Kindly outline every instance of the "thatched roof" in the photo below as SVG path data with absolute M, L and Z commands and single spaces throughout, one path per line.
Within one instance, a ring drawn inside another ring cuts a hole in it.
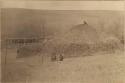
M 82 44 L 85 43 L 91 44 L 97 42 L 99 38 L 98 33 L 97 35 L 96 29 L 95 29 L 87 24 L 81 24 L 77 25 L 71 28 L 68 32 L 64 34 L 62 38 L 63 42 L 72 43 Z
M 64 33 L 59 36 L 60 35 L 55 35 L 57 36 L 53 38 L 49 41 L 47 41 L 45 45 L 46 45 L 48 52 L 50 48 L 52 52 L 52 48 L 53 50 L 58 49 L 58 50 L 60 49 L 64 49 L 72 45 L 72 44 L 85 46 L 85 44 L 93 44 L 97 42 L 99 38 L 98 37 L 96 30 L 87 24 L 81 24 L 77 25 L 73 27 L 68 31 Z

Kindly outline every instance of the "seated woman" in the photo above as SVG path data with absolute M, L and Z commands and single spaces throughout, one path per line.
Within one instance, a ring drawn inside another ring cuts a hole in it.
M 64 58 L 62 54 L 60 54 L 59 57 L 59 61 L 63 61 Z

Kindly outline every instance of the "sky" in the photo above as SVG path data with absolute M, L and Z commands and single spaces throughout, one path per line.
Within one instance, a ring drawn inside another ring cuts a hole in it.
M 91 26 L 96 29 L 99 33 L 106 34 L 106 33 L 113 34 L 111 33 L 120 34 L 123 30 L 123 20 L 124 22 L 123 16 L 123 12 L 121 11 L 111 11 L 87 10 L 46 10 L 30 9 L 12 8 L 3 8 L 1 12 L 2 12 L 2 37 L 4 37 L 6 35 L 11 38 L 16 37 L 38 37 L 42 35 L 43 31 L 43 27 L 44 27 L 44 31 L 47 36 L 50 36 L 56 34 L 64 33 L 71 29 L 74 26 L 80 24 L 82 24 L 84 20 Z

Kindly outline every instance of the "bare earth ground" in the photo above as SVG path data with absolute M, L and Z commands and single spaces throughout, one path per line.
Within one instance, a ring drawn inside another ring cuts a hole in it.
M 7 71 L 6 76 L 2 78 L 8 81 L 2 83 L 125 83 L 125 78 L 124 80 L 125 74 L 125 57 L 123 53 L 121 52 L 115 52 L 117 53 L 107 54 L 101 54 L 103 53 L 94 54 L 93 56 L 79 57 L 69 58 L 65 58 L 64 61 L 60 62 L 59 61 L 53 62 L 52 63 L 48 57 L 36 56 L 34 56 L 26 58 L 19 59 L 9 58 L 11 56 L 8 56 L 9 61 L 7 62 L 6 69 L 4 69 L 4 72 Z M 13 52 L 14 53 L 9 54 L 10 55 L 12 56 L 17 55 Z M 6 77 L 6 79 L 4 78 Z

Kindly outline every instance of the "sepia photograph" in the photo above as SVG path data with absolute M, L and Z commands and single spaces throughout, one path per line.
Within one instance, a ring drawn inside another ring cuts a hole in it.
M 51 1 L 49 2 L 53 1 L 51 2 L 56 1 L 125 1 L 123 0 L 20 0 L 23 1 Z M 2 0 L 5 1 L 21 1 L 19 0 Z
M 125 75 L 125 65 L 124 42 L 125 44 L 124 35 L 124 11 L 106 10 L 47 10 L 37 9 L 15 8 L 1 8 L 1 83 L 125 83 L 124 77 Z

